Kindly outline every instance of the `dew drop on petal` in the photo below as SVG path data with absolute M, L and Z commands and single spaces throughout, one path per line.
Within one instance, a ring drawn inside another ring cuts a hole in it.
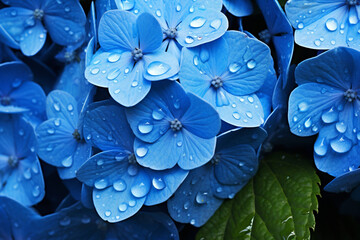
M 323 139 L 317 139 L 314 146 L 314 150 L 317 155 L 321 156 L 325 156 L 326 152 L 327 154 L 328 146 L 325 141 L 325 138 L 321 138 Z
M 297 28 L 299 29 L 303 29 L 304 27 L 304 25 L 301 21 L 299 24 L 298 22 Z
M 330 142 L 330 145 L 333 150 L 338 153 L 343 153 L 347 152 L 351 149 L 352 145 L 352 142 L 346 138 L 342 137 L 334 139 Z
M 127 186 L 126 187 L 126 183 L 122 180 L 120 180 L 122 179 L 118 180 L 113 183 L 113 187 L 116 191 L 120 191 L 120 192 L 125 190 Z
M 106 210 L 108 211 L 105 211 L 105 216 L 108 217 L 111 215 L 111 211 L 110 210 Z
M 39 186 L 35 186 L 32 192 L 32 194 L 34 197 L 38 197 L 40 194 L 40 187 Z
M 121 71 L 119 68 L 117 69 L 115 69 L 109 72 L 107 76 L 108 81 L 109 80 L 113 80 L 115 79 L 120 75 Z
M 106 188 L 108 184 L 106 180 L 105 179 L 102 179 L 95 181 L 94 185 L 96 189 L 100 189 L 99 190 Z
M 250 69 L 250 70 L 255 68 L 256 66 L 256 61 L 252 59 L 248 61 L 247 64 L 247 68 Z
M 65 216 L 62 220 L 61 219 L 59 223 L 60 225 L 65 227 L 66 226 L 70 225 L 71 221 L 71 219 L 70 218 L 66 216 L 66 218 Z
M 332 108 L 328 111 L 323 113 L 321 117 L 324 123 L 331 123 L 335 122 L 338 118 L 338 113 Z
M 153 178 L 152 180 L 152 184 L 157 190 L 161 190 L 165 188 L 165 183 L 162 178 Z
M 62 160 L 61 164 L 62 162 L 62 166 L 66 167 L 70 167 L 72 165 L 73 161 L 73 160 L 71 156 L 67 158 L 63 160 Z
M 187 36 L 185 39 L 185 43 L 190 44 L 194 42 L 194 38 L 190 36 Z
M 326 22 L 325 24 L 327 29 L 328 30 L 332 32 L 332 31 L 336 31 L 338 27 L 338 23 L 336 19 L 334 18 L 329 18 Z
M 162 75 L 166 73 L 170 70 L 170 66 L 167 64 L 162 62 L 156 61 L 151 63 L 150 63 L 148 67 L 147 68 L 147 73 L 153 76 L 158 76 Z
M 139 157 L 143 157 L 147 154 L 148 150 L 148 148 L 146 147 L 140 147 L 136 149 L 136 155 Z
M 129 206 L 132 207 L 134 207 L 136 205 L 136 201 L 134 200 L 130 200 L 129 202 Z
M 237 63 L 231 63 L 229 66 L 229 70 L 231 73 L 235 73 L 240 70 L 241 66 Z
M 108 58 L 108 61 L 112 63 L 114 63 L 118 61 L 119 61 L 119 60 L 121 56 L 121 54 L 117 53 L 111 53 Z
M 148 193 L 150 188 L 149 189 L 149 185 L 144 183 L 145 182 L 140 182 L 136 184 L 131 187 L 131 192 L 133 196 L 139 198 L 143 197 Z
M 123 203 L 119 205 L 119 211 L 124 212 L 127 210 L 127 204 L 125 203 Z
M 231 115 L 237 120 L 239 120 L 241 117 L 239 113 L 237 112 L 235 112 Z
M 154 126 L 153 125 L 151 122 L 147 121 L 143 121 L 139 123 L 138 128 L 139 132 L 143 134 L 147 134 L 151 132 L 152 131 Z
M 130 176 L 134 176 L 137 175 L 138 171 L 138 169 L 137 165 L 131 164 L 130 166 L 129 164 L 127 171 Z
M 210 25 L 210 26 L 216 30 L 220 28 L 218 27 L 220 27 L 222 23 L 221 19 L 216 19 L 212 21 Z
M 89 71 L 94 75 L 98 74 L 100 70 L 99 68 L 94 68 L 91 70 Z
M 337 123 L 336 124 L 336 128 L 339 133 L 345 133 L 347 129 L 347 127 L 345 123 L 343 122 L 339 122 Z
M 195 199 L 197 200 L 195 201 L 199 204 L 205 204 L 207 200 L 207 194 L 209 193 L 205 192 L 198 192 Z
M 195 17 L 190 23 L 190 27 L 196 28 L 200 28 L 201 27 L 205 24 L 206 20 L 205 18 L 201 17 Z
M 152 114 L 152 118 L 155 120 L 159 120 L 163 119 L 165 115 L 164 114 L 162 110 L 163 109 L 157 109 L 153 111 Z

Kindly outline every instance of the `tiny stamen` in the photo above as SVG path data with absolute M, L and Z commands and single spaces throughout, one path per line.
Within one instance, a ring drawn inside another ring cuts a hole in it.
M 215 165 L 219 163 L 221 158 L 219 154 L 215 154 L 211 160 L 211 162 L 214 166 Z
M 132 51 L 132 55 L 135 62 L 138 62 L 141 58 L 142 60 L 143 55 L 142 50 L 138 48 L 136 48 Z
M 42 19 L 44 16 L 44 11 L 40 9 L 35 9 L 33 15 L 35 19 L 42 20 Z
M 13 168 L 17 166 L 19 162 L 18 158 L 15 156 L 11 156 L 8 158 L 8 162 L 9 166 L 13 167 Z
M 219 77 L 214 78 L 211 82 L 211 85 L 216 89 L 217 89 L 223 86 L 223 82 L 221 78 Z
M 170 29 L 166 29 L 164 32 L 167 38 L 173 39 L 177 37 L 177 29 L 175 28 L 168 28 Z
M 183 126 L 182 126 L 181 122 L 177 119 L 174 119 L 174 120 L 170 122 L 170 126 L 171 128 L 174 132 L 179 131 L 181 130 Z
M 76 139 L 77 142 L 78 140 L 78 142 L 82 140 L 80 133 L 79 134 L 78 129 L 75 129 L 72 135 L 73 135 L 74 139 Z
M 351 102 L 355 101 L 356 99 L 357 97 L 358 99 L 357 92 L 352 89 L 348 89 L 345 93 L 344 91 L 344 96 L 346 100 L 346 101 Z
M 136 158 L 134 154 L 132 152 L 132 154 L 128 156 L 128 160 L 129 164 L 133 164 L 137 163 L 136 160 Z

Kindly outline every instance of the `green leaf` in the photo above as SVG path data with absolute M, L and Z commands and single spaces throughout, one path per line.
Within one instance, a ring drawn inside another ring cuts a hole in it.
M 227 200 L 216 212 L 213 216 L 200 230 L 197 235 L 197 239 L 206 240 L 239 239 L 273 239 L 277 240 L 290 239 L 310 239 L 310 232 L 309 228 L 315 229 L 315 218 L 313 212 L 318 210 L 318 204 L 317 197 L 320 193 L 319 185 L 320 181 L 313 166 L 312 161 L 307 160 L 297 155 L 278 153 L 274 153 L 268 156 L 262 162 L 258 172 L 254 178 L 239 192 L 233 200 Z

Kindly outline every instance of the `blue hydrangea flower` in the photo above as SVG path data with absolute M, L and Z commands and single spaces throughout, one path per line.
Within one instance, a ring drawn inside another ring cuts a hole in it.
M 317 49 L 330 49 L 339 46 L 348 46 L 353 48 L 360 49 L 360 40 L 358 30 L 360 22 L 359 21 L 360 1 L 358 0 L 304 0 L 292 0 L 287 2 L 285 9 L 288 17 L 295 30 L 295 42 L 300 45 L 308 48 Z
M 182 52 L 181 69 L 179 74 L 181 82 L 185 89 L 203 98 L 217 109 L 222 120 L 232 125 L 244 127 L 253 127 L 260 126 L 264 121 L 264 113 L 261 102 L 255 92 L 261 88 L 272 66 L 272 60 L 269 49 L 266 45 L 255 39 L 249 38 L 246 34 L 236 31 L 228 31 L 223 37 L 211 43 L 190 49 L 184 48 Z
M 319 135 L 314 146 L 314 156 L 316 165 L 319 170 L 326 172 L 334 176 L 339 176 L 346 172 L 356 169 L 360 164 L 359 154 L 360 128 L 360 86 L 358 64 L 360 57 L 360 53 L 352 49 L 340 47 L 326 52 L 314 58 L 306 60 L 300 64 L 296 69 L 295 74 L 296 81 L 299 86 L 291 93 L 289 101 L 289 107 L 288 118 L 291 131 L 298 136 L 310 136 L 319 133 Z
M 182 47 L 192 47 L 200 45 L 204 43 L 210 42 L 222 36 L 228 28 L 228 21 L 225 15 L 221 13 L 222 5 L 222 0 L 214 0 L 210 1 L 206 0 L 199 0 L 195 1 L 191 0 L 157 0 L 141 1 L 131 0 L 129 1 L 115 1 L 120 9 L 131 11 L 136 14 L 144 12 L 151 13 L 159 22 L 161 26 L 163 34 L 163 40 L 162 49 L 173 54 L 180 60 L 180 52 Z
M 85 75 L 89 82 L 97 86 L 109 88 L 109 92 L 113 99 L 125 106 L 133 106 L 142 100 L 150 90 L 152 81 L 162 80 L 173 76 L 178 73 L 179 69 L 178 61 L 174 55 L 161 51 L 160 47 L 162 43 L 162 30 L 158 22 L 152 15 L 145 13 L 138 17 L 134 14 L 126 11 L 113 10 L 105 13 L 100 21 L 99 30 L 99 40 L 101 47 L 94 56 L 89 66 L 86 68 Z
M 216 135 L 220 129 L 221 122 L 218 114 L 213 107 L 191 93 L 186 93 L 180 85 L 176 82 L 165 81 L 157 83 L 147 97 L 140 103 L 134 107 L 126 109 L 126 114 L 130 125 L 136 137 L 134 145 L 137 160 L 140 165 L 157 170 L 163 170 L 172 168 L 177 164 L 183 169 L 190 170 L 206 164 L 212 157 L 215 149 Z
M 177 229 L 174 223 L 166 214 L 159 212 L 141 212 L 130 219 L 116 224 L 109 224 L 101 220 L 98 216 L 95 211 L 85 208 L 78 203 L 73 204 L 68 202 L 63 203 L 56 212 L 45 216 L 41 216 L 30 208 L 27 208 L 12 200 L 4 197 L 0 197 L 0 223 L 2 223 L 0 230 L 0 238 L 5 239 L 81 239 L 97 240 L 102 239 L 109 240 L 113 239 L 136 240 L 151 239 L 155 240 L 160 239 L 171 239 L 178 240 L 179 238 Z
M 184 223 L 190 223 L 198 227 L 206 223 L 207 221 L 221 205 L 224 199 L 233 198 L 238 191 L 240 191 L 255 174 L 258 168 L 257 150 L 266 137 L 266 133 L 262 128 L 244 129 L 233 130 L 223 134 L 218 137 L 215 155 L 209 163 L 199 168 L 192 170 L 172 198 L 168 199 L 168 209 L 171 216 L 174 220 Z
M 235 16 L 240 17 L 242 17 L 250 15 L 253 13 L 253 6 L 251 0 L 223 0 L 223 3 L 225 7 L 229 12 Z
M 25 0 L 21 1 L 17 0 L 2 0 L 2 2 L 11 6 L 0 10 L 0 24 L 3 30 L 12 37 L 17 46 L 10 46 L 21 50 L 24 55 L 31 56 L 36 54 L 43 46 L 45 42 L 47 33 L 48 32 L 55 43 L 62 45 L 71 45 L 83 41 L 85 35 L 84 31 L 84 27 L 86 19 L 84 12 L 78 0 Z
M 39 125 L 36 130 L 37 138 L 37 152 L 40 158 L 51 165 L 58 167 L 59 176 L 63 179 L 68 179 L 75 178 L 76 172 L 79 168 L 91 155 L 91 146 L 85 142 L 83 134 L 83 118 L 84 110 L 79 108 L 75 99 L 69 94 L 63 91 L 55 90 L 48 95 L 46 102 L 46 109 L 48 120 Z M 87 105 L 86 101 L 83 108 Z
M 13 199 L 27 206 L 33 205 L 41 201 L 44 196 L 44 182 L 40 164 L 35 152 L 35 144 L 36 144 L 34 131 L 32 126 L 18 115 L 10 115 L 0 114 L 0 196 L 5 196 Z
M 93 188 L 92 195 L 93 200 L 96 210 L 102 219 L 111 222 L 118 222 L 128 218 L 138 212 L 143 205 L 151 206 L 164 202 L 172 195 L 188 174 L 188 172 L 183 170 L 178 167 L 162 171 L 155 171 L 141 166 L 137 163 L 134 152 L 134 141 L 135 137 L 126 119 L 125 113 L 123 108 L 110 102 L 98 102 L 90 106 L 85 118 L 84 127 L 84 133 L 87 139 L 90 143 L 103 151 L 93 156 L 81 167 L 77 173 L 77 178 L 88 186 Z
M 360 184 L 360 169 L 356 169 L 356 170 L 351 171 L 339 176 L 334 179 L 324 187 L 324 190 L 328 192 L 332 192 L 336 193 L 343 192 L 350 192 L 355 188 L 357 188 Z

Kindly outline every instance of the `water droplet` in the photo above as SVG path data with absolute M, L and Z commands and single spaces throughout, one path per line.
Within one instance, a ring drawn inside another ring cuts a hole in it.
M 179 3 L 176 7 L 176 11 L 179 12 L 181 11 L 182 7 Z
M 325 24 L 327 29 L 332 32 L 332 31 L 336 31 L 338 27 L 338 23 L 336 19 L 334 18 L 329 18 L 326 22 Z
M 178 143 L 177 141 L 177 146 L 180 147 L 181 147 L 183 143 L 180 141 Z
M 108 184 L 106 180 L 105 179 L 101 179 L 96 181 L 95 181 L 94 185 L 96 189 L 100 189 L 98 190 L 104 189 L 106 188 Z
M 159 120 L 163 119 L 165 115 L 163 111 L 161 110 L 163 109 L 157 109 L 152 112 L 152 116 L 154 120 Z
M 253 118 L 253 116 L 251 112 L 246 112 L 246 116 L 249 118 Z
M 153 76 L 157 76 L 162 75 L 166 73 L 170 70 L 170 66 L 168 64 L 161 62 L 157 61 L 153 61 L 155 62 L 150 63 L 148 67 L 147 68 L 147 73 Z
M 127 210 L 127 204 L 125 203 L 123 203 L 119 205 L 119 211 L 123 212 Z
M 70 12 L 70 8 L 68 7 L 66 7 L 64 8 L 65 12 Z
M 321 41 L 317 39 L 317 40 L 314 41 L 314 43 L 316 46 L 320 46 L 321 45 Z
M 108 217 L 111 215 L 111 211 L 110 210 L 106 210 L 108 211 L 105 211 L 105 216 Z
M 216 30 L 220 28 L 218 27 L 220 27 L 222 23 L 221 19 L 216 19 L 212 21 L 210 25 L 210 26 Z
M 194 12 L 194 7 L 192 6 L 189 8 L 189 12 L 192 13 Z
M 335 122 L 338 118 L 338 114 L 332 107 L 330 110 L 324 113 L 323 113 L 321 117 L 324 123 L 331 123 Z
M 216 190 L 216 192 L 221 193 L 223 191 L 222 188 L 223 187 L 218 187 Z
M 311 118 L 308 118 L 305 122 L 304 124 L 305 128 L 310 128 L 310 127 L 312 123 Z
M 191 225 L 195 225 L 196 222 L 195 219 L 191 219 L 190 222 Z
M 117 2 L 121 3 L 120 4 L 120 8 L 121 6 L 122 10 L 130 10 L 134 7 L 135 3 L 135 1 L 133 0 L 122 0 Z
M 98 74 L 100 70 L 99 68 L 94 68 L 91 70 L 89 71 L 94 75 Z
M 31 179 L 31 175 L 30 168 L 29 168 L 25 170 L 23 174 L 24 178 L 28 180 Z
M 143 197 L 149 192 L 150 188 L 149 184 L 145 184 L 144 182 L 140 182 L 136 184 L 131 187 L 131 191 L 132 195 L 138 198 L 142 198 Z
M 74 108 L 72 104 L 70 104 L 67 106 L 67 110 L 71 112 L 71 110 L 72 112 Z
M 156 10 L 156 15 L 159 17 L 161 17 L 162 14 L 160 10 Z
M 207 199 L 207 197 L 208 193 L 206 192 L 198 192 L 196 196 L 196 201 L 198 204 L 202 204 L 206 203 Z
M 32 194 L 34 197 L 38 197 L 40 194 L 40 186 L 35 186 L 32 192 Z
M 189 208 L 190 204 L 188 201 L 184 203 L 183 208 L 186 210 Z
M 148 150 L 148 148 L 146 147 L 140 147 L 136 149 L 136 155 L 139 157 L 143 157 L 147 154 Z
M 126 187 L 126 183 L 122 180 L 120 180 L 122 179 L 118 180 L 113 183 L 113 187 L 116 191 L 120 191 L 120 192 L 125 190 L 127 186 Z
M 206 62 L 209 60 L 210 55 L 208 50 L 204 48 L 203 48 L 200 53 L 200 60 L 205 63 Z
M 195 56 L 193 60 L 194 65 L 197 66 L 198 66 L 199 62 L 198 56 Z
M 174 104 L 174 108 L 177 109 L 181 108 L 180 107 L 180 101 L 181 100 L 177 99 Z
M 87 224 L 91 222 L 91 218 L 85 215 L 85 216 L 82 217 L 81 221 L 83 224 Z
M 136 201 L 134 200 L 130 200 L 129 202 L 129 206 L 132 207 L 134 207 L 136 205 Z
M 10 13 L 11 16 L 15 17 L 17 15 L 17 11 L 16 10 L 12 10 Z
M 72 165 L 73 161 L 72 157 L 71 156 L 67 158 L 62 160 L 62 162 L 61 162 L 64 167 L 70 167 Z
M 68 217 L 64 217 L 62 220 L 61 219 L 59 223 L 61 226 L 65 226 L 63 227 L 70 225 L 71 221 L 72 220 Z
M 134 87 L 138 86 L 138 82 L 135 80 L 134 80 L 131 85 L 133 87 Z
M 351 149 L 352 145 L 352 142 L 346 138 L 342 137 L 338 138 L 340 139 L 333 139 L 330 143 L 331 148 L 336 152 L 339 153 L 343 153 L 347 152 Z
M 339 133 L 345 133 L 347 129 L 347 127 L 344 122 L 340 122 L 336 123 L 336 128 Z
M 239 71 L 241 67 L 240 64 L 236 63 L 231 63 L 229 66 L 229 70 L 231 73 L 235 73 Z
M 47 133 L 51 135 L 55 133 L 55 130 L 53 129 L 49 129 L 48 128 Z
M 301 21 L 299 24 L 298 22 L 297 28 L 299 29 L 303 29 L 304 27 L 304 25 Z
M 161 179 L 163 178 L 153 178 L 152 183 L 155 188 L 159 190 L 161 190 L 165 188 L 165 182 Z
M 120 75 L 121 71 L 118 67 L 117 69 L 115 69 L 109 72 L 107 76 L 108 81 L 109 80 L 113 80 L 115 79 Z
M 239 113 L 237 112 L 235 112 L 231 115 L 237 120 L 239 120 L 241 117 Z
M 143 121 L 139 123 L 138 128 L 139 132 L 143 134 L 147 134 L 151 132 L 152 131 L 154 126 L 153 125 L 151 122 L 147 121 L 143 122 L 145 121 Z
M 185 43 L 190 44 L 194 42 L 194 38 L 190 36 L 187 36 L 185 39 Z
M 96 162 L 98 166 L 102 166 L 104 163 L 105 162 L 101 159 L 100 159 Z
M 257 65 L 255 60 L 252 59 L 248 61 L 247 64 L 247 68 L 250 69 L 254 69 L 256 66 Z
M 121 56 L 121 54 L 117 53 L 111 53 L 108 58 L 108 61 L 112 63 L 119 61 L 119 60 Z
M 60 105 L 58 103 L 54 103 L 53 108 L 54 106 L 55 111 L 59 112 L 60 110 Z
M 130 166 L 129 164 L 127 171 L 130 176 L 134 176 L 137 175 L 138 171 L 138 169 L 137 165 L 131 164 Z
M 199 28 L 203 26 L 205 24 L 206 20 L 205 18 L 201 17 L 196 17 L 190 22 L 190 26 L 194 28 Z
M 250 103 L 253 103 L 254 102 L 254 98 L 250 96 L 247 98 Z
M 54 121 L 54 125 L 57 126 L 57 127 L 61 125 L 61 120 L 59 119 L 55 119 Z

